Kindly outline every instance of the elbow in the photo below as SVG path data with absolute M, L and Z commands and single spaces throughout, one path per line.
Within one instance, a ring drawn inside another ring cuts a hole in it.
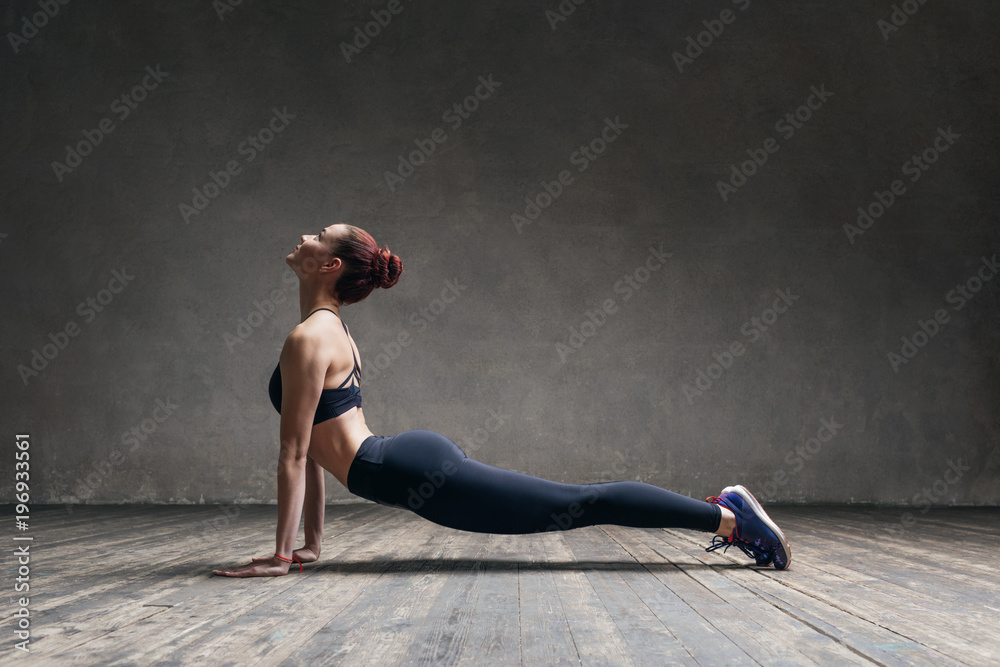
M 290 468 L 297 469 L 304 469 L 306 465 L 307 459 L 306 455 L 300 455 L 293 453 L 286 454 L 279 455 L 279 469 L 286 469 Z
M 308 458 L 308 445 L 300 446 L 302 445 L 283 444 L 279 454 L 279 465 L 284 466 L 289 465 L 300 466 L 304 467 Z

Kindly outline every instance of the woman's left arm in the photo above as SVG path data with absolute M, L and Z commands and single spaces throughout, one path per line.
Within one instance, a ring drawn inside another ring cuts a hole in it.
M 286 558 L 291 558 L 304 504 L 306 463 L 314 417 L 325 380 L 326 365 L 319 355 L 321 345 L 318 339 L 301 330 L 294 330 L 286 340 L 279 362 L 283 389 L 281 406 L 280 447 L 277 472 L 278 518 L 275 553 Z M 229 576 L 271 576 L 287 574 L 289 563 L 273 557 L 230 570 L 216 570 L 215 573 Z

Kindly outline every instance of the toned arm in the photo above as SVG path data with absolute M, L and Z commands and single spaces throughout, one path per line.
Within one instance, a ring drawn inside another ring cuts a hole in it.
M 279 360 L 283 389 L 282 393 L 280 429 L 280 449 L 277 474 L 278 508 L 278 524 L 276 534 L 276 552 L 286 557 L 293 553 L 295 539 L 303 507 L 306 484 L 306 465 L 314 416 L 323 387 L 328 361 L 322 357 L 321 340 L 305 331 L 296 328 L 287 338 Z

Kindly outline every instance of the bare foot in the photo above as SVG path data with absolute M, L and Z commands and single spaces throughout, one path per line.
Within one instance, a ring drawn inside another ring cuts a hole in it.
M 320 554 L 320 550 L 317 546 L 315 549 L 310 547 L 304 547 L 296 550 L 294 553 L 294 557 L 299 559 L 300 562 L 304 563 L 317 561 Z
M 271 557 L 266 558 L 254 558 L 251 563 L 234 568 L 221 570 L 213 570 L 213 574 L 221 576 L 240 577 L 282 576 L 288 573 L 289 569 L 288 564 Z

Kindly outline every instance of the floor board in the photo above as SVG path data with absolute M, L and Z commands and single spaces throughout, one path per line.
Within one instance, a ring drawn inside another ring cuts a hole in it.
M 486 535 L 445 529 L 401 510 L 362 503 L 328 506 L 321 560 L 282 578 L 238 580 L 212 576 L 210 570 L 273 552 L 275 506 L 52 506 L 33 512 L 31 559 L 31 653 L 18 652 L 19 664 L 192 665 L 715 665 L 779 664 L 978 665 L 1000 664 L 1000 588 L 995 551 L 1000 531 L 1000 508 L 932 508 L 904 527 L 903 509 L 844 506 L 777 506 L 767 509 L 789 537 L 794 558 L 788 571 L 757 567 L 739 551 L 705 553 L 710 536 L 690 530 L 601 526 L 534 535 Z

